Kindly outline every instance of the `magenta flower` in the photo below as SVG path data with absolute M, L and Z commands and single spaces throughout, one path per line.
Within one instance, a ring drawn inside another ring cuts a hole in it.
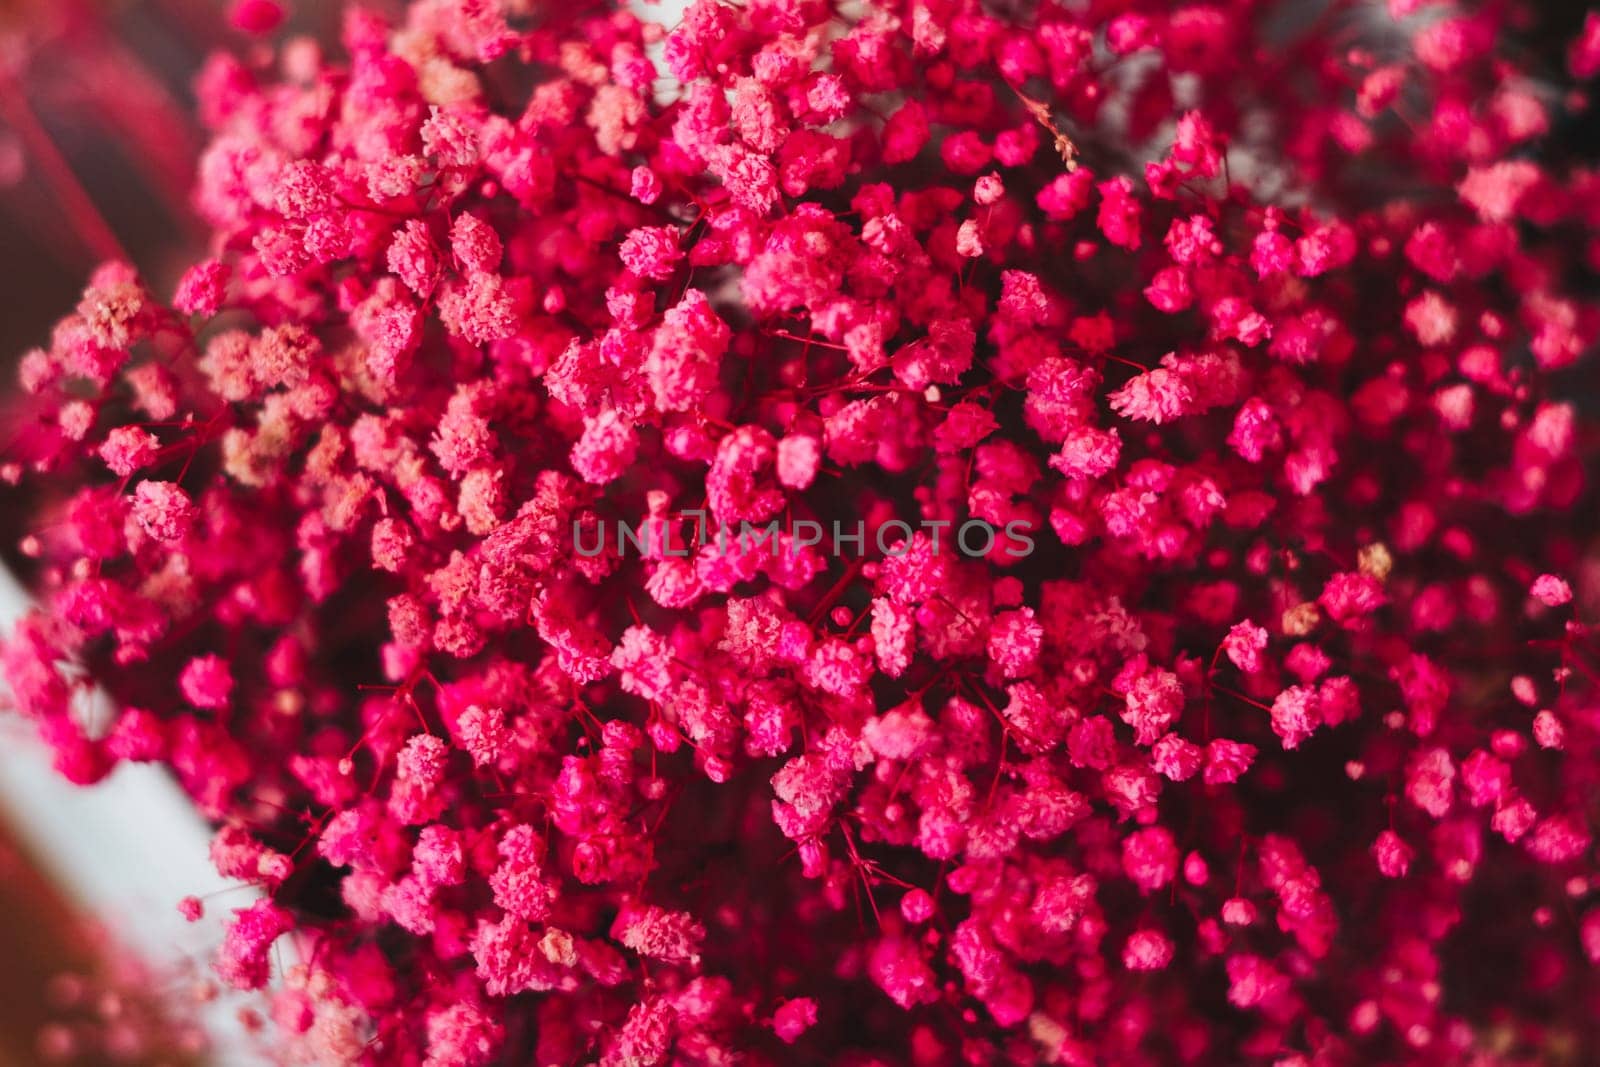
M 193 194 L 211 241 L 166 302 L 125 264 L 106 264 L 19 377 L 28 406 L 4 469 L 39 501 L 25 549 L 41 603 L 4 646 L 5 677 L 67 777 L 89 783 L 124 761 L 164 762 L 218 830 L 212 860 L 266 896 L 231 916 L 217 974 L 269 998 L 278 1035 L 326 1061 L 473 1067 L 496 1063 L 1535 1063 L 1596 1045 L 1596 682 L 1593 357 L 1600 178 L 1572 143 L 1600 57 L 1596 17 L 1553 46 L 1539 6 L 1334 8 L 1312 24 L 1292 5 L 692 4 L 670 28 L 610 4 L 417 0 L 394 23 L 352 6 L 339 45 L 213 57 L 198 86 L 211 134 Z M 73 710 L 91 683 L 117 708 L 103 731 Z M 269 35 L 280 5 L 240 3 L 234 24 Z M 278 939 L 295 939 L 302 962 L 276 974 Z

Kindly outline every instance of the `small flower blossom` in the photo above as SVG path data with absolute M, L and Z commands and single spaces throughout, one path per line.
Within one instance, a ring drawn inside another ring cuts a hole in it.
M 1135 250 L 1140 247 L 1141 239 L 1140 229 L 1142 212 L 1141 204 L 1132 197 L 1133 188 L 1131 180 L 1124 176 L 1099 184 L 1098 189 L 1101 198 L 1098 217 L 1098 225 L 1108 241 L 1124 249 Z
M 1443 748 L 1433 748 L 1420 755 L 1407 772 L 1406 794 L 1412 803 L 1436 819 L 1448 814 L 1453 802 L 1453 786 L 1456 776 L 1456 768 L 1448 753 Z
M 623 242 L 619 253 L 624 264 L 631 270 L 642 277 L 662 281 L 671 277 L 683 255 L 678 245 L 676 232 L 666 227 L 641 227 L 630 232 Z
M 1249 926 L 1254 922 L 1257 916 L 1257 910 L 1254 904 L 1245 899 L 1235 897 L 1228 900 L 1222 905 L 1221 914 L 1224 922 L 1236 926 Z
M 1535 742 L 1543 749 L 1560 749 L 1564 746 L 1566 731 L 1559 719 L 1548 710 L 1542 710 L 1535 716 L 1532 731 Z
M 1248 674 L 1253 674 L 1261 670 L 1262 663 L 1260 654 L 1267 646 L 1269 633 L 1263 628 L 1246 620 L 1232 626 L 1223 644 L 1223 649 L 1230 661 L 1239 669 Z
M 1571 602 L 1573 595 L 1569 583 L 1555 575 L 1543 574 L 1535 580 L 1531 588 L 1531 595 L 1547 607 L 1557 607 Z
M 428 1053 L 423 1067 L 484 1067 L 493 1060 L 504 1038 L 504 1027 L 477 1006 L 464 1002 L 459 1002 L 429 1013 L 426 1024 Z
M 196 518 L 197 511 L 188 494 L 171 482 L 143 481 L 135 489 L 133 503 L 133 514 L 144 531 L 158 541 L 176 541 L 183 537 Z
M 1525 161 L 1506 161 L 1482 167 L 1472 168 L 1457 188 L 1461 199 L 1474 208 L 1482 219 L 1489 222 L 1504 222 L 1513 217 L 1522 198 L 1539 181 L 1539 172 L 1533 164 Z
M 1409 869 L 1414 852 L 1398 835 L 1391 831 L 1383 831 L 1372 848 L 1379 869 L 1384 876 L 1390 878 L 1403 878 Z
M 1008 677 L 1022 677 L 1031 673 L 1037 663 L 1043 644 L 1043 628 L 1035 621 L 1033 609 L 1023 608 L 1016 611 L 1003 613 L 997 617 L 991 627 L 989 642 L 989 656 Z
M 1134 727 L 1136 741 L 1141 744 L 1151 744 L 1175 721 L 1183 706 L 1184 696 L 1179 678 L 1171 672 L 1160 668 L 1149 668 L 1142 657 L 1128 663 L 1113 683 L 1113 688 L 1125 693 L 1125 709 L 1122 714 L 1123 720 Z
M 159 451 L 159 443 L 153 435 L 136 427 L 118 427 L 110 432 L 105 443 L 99 450 L 99 455 L 114 474 L 124 478 L 149 465 L 155 460 Z
M 473 273 L 462 283 L 452 283 L 438 299 L 440 317 L 449 331 L 471 344 L 482 345 L 509 337 L 517 326 L 514 306 L 499 276 L 488 273 Z
M 680 912 L 671 912 L 652 906 L 637 909 L 625 910 L 613 924 L 612 936 L 641 955 L 667 960 L 694 960 L 699 942 L 704 936 L 704 930 L 687 915 Z
M 614 410 L 608 409 L 587 420 L 584 435 L 573 445 L 572 458 L 573 469 L 586 481 L 595 484 L 604 484 L 617 478 L 631 465 L 637 450 L 637 436 L 630 425 Z
M 291 914 L 268 900 L 262 900 L 249 907 L 235 910 L 233 918 L 228 924 L 224 942 L 216 967 L 219 976 L 231 987 L 246 990 L 260 989 L 267 984 L 271 966 L 270 949 L 279 937 L 295 927 Z
M 1123 949 L 1123 965 L 1133 971 L 1145 971 L 1160 970 L 1168 966 L 1173 957 L 1174 949 L 1172 942 L 1158 931 L 1142 930 L 1131 935 Z
M 1192 391 L 1180 376 L 1165 368 L 1158 368 L 1132 378 L 1121 390 L 1111 395 L 1111 402 L 1114 409 L 1125 418 L 1159 424 L 1171 421 L 1187 413 L 1193 400 Z
M 1280 737 L 1284 748 L 1292 750 L 1312 734 L 1322 722 L 1322 712 L 1319 694 L 1308 686 L 1295 686 L 1283 691 L 1275 698 L 1271 708 L 1272 728 Z
M 234 684 L 232 673 L 226 661 L 214 654 L 193 659 L 185 667 L 180 676 L 179 684 L 185 698 L 196 707 L 215 710 L 227 706 Z
M 1171 833 L 1164 828 L 1157 827 L 1136 832 L 1125 840 L 1122 860 L 1124 872 L 1147 894 L 1169 883 L 1176 874 L 1178 855 Z
M 774 1013 L 772 1025 L 774 1033 L 784 1042 L 791 1045 L 798 1041 L 805 1032 L 817 1023 L 818 1009 L 815 1001 L 809 998 L 795 998 L 782 1003 Z
M 213 259 L 204 261 L 187 270 L 179 282 L 174 298 L 174 306 L 191 315 L 208 316 L 215 315 L 224 303 L 227 285 L 232 272 L 228 263 Z

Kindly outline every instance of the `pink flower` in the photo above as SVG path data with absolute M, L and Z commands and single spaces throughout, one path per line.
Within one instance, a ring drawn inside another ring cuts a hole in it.
M 1122 719 L 1134 727 L 1136 742 L 1147 745 L 1153 743 L 1175 721 L 1183 706 L 1184 696 L 1180 681 L 1175 674 L 1160 668 L 1151 668 L 1141 657 L 1126 664 L 1113 683 L 1113 688 L 1126 693 Z
M 1571 602 L 1573 598 L 1571 587 L 1565 580 L 1550 574 L 1542 574 L 1534 581 L 1530 590 L 1532 596 L 1548 607 L 1557 607 Z
M 1391 831 L 1384 831 L 1378 838 L 1373 847 L 1373 852 L 1379 869 L 1385 877 L 1394 878 L 1404 877 L 1409 868 L 1414 852 L 1400 837 Z
M 774 1013 L 772 1027 L 777 1036 L 787 1044 L 794 1044 L 805 1032 L 816 1024 L 818 1016 L 816 1002 L 809 998 L 795 998 L 782 1003 Z
M 1111 404 L 1118 413 L 1131 420 L 1152 422 L 1158 424 L 1174 420 L 1187 412 L 1193 400 L 1192 390 L 1181 377 L 1167 368 L 1158 368 L 1132 378 L 1111 397 Z
M 1453 802 L 1453 786 L 1456 776 L 1456 768 L 1447 751 L 1441 748 L 1433 748 L 1420 754 L 1408 769 L 1406 792 L 1411 802 L 1437 820 L 1449 812 Z
M 1232 626 L 1223 644 L 1223 649 L 1230 661 L 1239 669 L 1249 675 L 1261 670 L 1261 653 L 1267 647 L 1268 634 L 1265 629 L 1246 620 Z
M 133 514 L 144 531 L 158 541 L 176 541 L 183 537 L 196 518 L 197 510 L 187 493 L 171 482 L 143 481 L 135 489 L 133 500 Z
M 196 658 L 188 663 L 180 676 L 180 687 L 185 698 L 196 707 L 215 710 L 226 707 L 235 682 L 228 663 L 219 656 L 210 655 Z
M 1595 176 L 1565 142 L 1585 94 L 1546 60 L 1560 53 L 1543 11 L 1492 5 L 1422 16 L 1402 0 L 1385 49 L 1315 24 L 1280 49 L 1281 5 L 869 5 L 692 3 L 664 28 L 620 5 L 424 0 L 344 14 L 338 41 L 270 40 L 207 63 L 196 97 L 209 136 L 193 194 L 206 249 L 163 302 L 127 264 L 106 263 L 20 368 L 2 480 L 30 512 L 18 546 L 39 604 L 0 648 L 12 703 L 70 781 L 95 782 L 126 760 L 163 764 L 214 827 L 213 866 L 265 895 L 232 918 L 216 966 L 227 983 L 267 992 L 272 1038 L 292 1056 L 465 1067 L 515 1060 L 627 1066 L 792 1057 L 850 1063 L 900 1050 L 916 1062 L 1385 1061 L 1454 1062 L 1490 1031 L 1551 1048 L 1582 1019 L 1600 922 L 1582 898 L 1593 882 L 1594 634 L 1573 595 L 1593 542 Z M 1565 44 L 1576 79 L 1600 63 L 1593 17 Z M 275 940 L 293 928 L 303 963 L 274 983 Z M 279 5 L 243 5 L 241 23 L 266 30 Z M 1461 964 L 1488 944 L 1495 969 Z M 91 685 L 111 710 L 84 715 Z
M 1284 749 L 1294 749 L 1315 731 L 1322 721 L 1322 715 L 1319 694 L 1308 686 L 1295 686 L 1284 690 L 1274 700 L 1270 710 L 1273 730 L 1280 736 Z
M 1122 860 L 1124 870 L 1145 894 L 1169 884 L 1176 874 L 1178 855 L 1171 833 L 1163 827 L 1137 831 L 1125 839 Z
M 233 988 L 248 990 L 261 989 L 267 982 L 271 963 L 269 953 L 274 942 L 283 934 L 294 928 L 294 921 L 290 913 L 267 900 L 262 900 L 248 907 L 235 910 L 227 928 L 224 942 L 216 967 L 219 977 Z
M 641 227 L 630 232 L 619 250 L 623 263 L 635 273 L 645 278 L 662 281 L 671 277 L 683 255 L 678 245 L 676 230 L 665 227 Z
M 1130 936 L 1123 950 L 1123 962 L 1125 967 L 1133 971 L 1144 971 L 1161 970 L 1171 962 L 1174 952 L 1174 947 L 1171 941 L 1158 931 L 1150 930 L 1141 930 Z

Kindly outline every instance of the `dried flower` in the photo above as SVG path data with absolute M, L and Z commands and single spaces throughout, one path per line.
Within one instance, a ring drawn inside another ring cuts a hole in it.
M 267 896 L 234 914 L 217 967 L 232 986 L 273 989 L 273 1025 L 326 1060 L 475 1067 L 500 1062 L 1317 1063 L 1539 1062 L 1588 1035 L 1600 939 L 1592 840 L 1596 712 L 1590 623 L 1594 418 L 1583 370 L 1600 330 L 1589 292 L 1600 178 L 1549 140 L 1583 101 L 1568 73 L 1513 40 L 1537 13 L 1515 3 L 1371 26 L 1341 17 L 1285 43 L 1281 6 L 691 4 L 670 30 L 614 5 L 417 0 L 395 25 L 352 7 L 337 61 L 298 51 L 290 78 L 250 58 L 214 60 L 201 91 L 212 132 L 194 195 L 214 252 L 184 274 L 168 306 L 125 265 L 106 265 L 21 374 L 27 412 L 8 458 L 42 503 L 28 543 L 42 605 L 4 644 L 4 675 L 67 777 L 89 783 L 124 759 L 165 762 L 218 830 L 213 861 Z M 115 721 L 91 732 L 73 706 L 90 680 L 111 694 Z M 1580 78 L 1600 67 L 1594 16 L 1560 59 Z M 293 929 L 315 966 L 276 976 L 272 944 Z M 238 4 L 235 24 L 270 33 L 277 4 Z

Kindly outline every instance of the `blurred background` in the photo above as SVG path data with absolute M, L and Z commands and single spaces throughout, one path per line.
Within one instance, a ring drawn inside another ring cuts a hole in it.
M 220 881 L 208 862 L 209 831 L 174 785 L 155 767 L 125 767 L 94 789 L 78 789 L 56 778 L 25 723 L 0 713 L 0 1067 L 46 1064 L 251 1064 L 265 1059 L 254 1038 L 258 1005 L 215 995 L 208 968 L 224 915 L 250 902 L 252 890 Z M 208 54 L 220 48 L 248 54 L 292 33 L 334 39 L 341 4 L 219 0 L 0 0 L 0 388 L 0 423 L 20 354 L 47 341 L 53 323 L 76 304 L 89 270 L 106 258 L 128 259 L 157 291 L 168 292 L 204 238 L 188 208 L 188 191 L 203 135 L 195 116 L 193 80 Z M 0 631 L 26 609 L 26 592 L 10 578 L 25 508 L 13 493 L 0 514 Z M 177 901 L 191 893 L 205 898 L 207 917 L 191 926 L 177 912 Z
M 131 259 L 157 290 L 167 289 L 201 236 L 188 209 L 188 191 L 203 136 L 194 115 L 193 78 L 209 53 L 221 47 L 242 52 L 271 47 L 262 43 L 299 32 L 334 39 L 341 3 L 310 0 L 294 3 L 253 0 L 0 0 L 0 250 L 0 281 L 4 286 L 4 315 L 0 317 L 0 355 L 9 367 L 18 353 L 45 340 L 54 320 L 75 304 L 87 272 L 101 260 L 120 253 Z M 380 0 L 365 5 L 380 10 L 401 6 Z M 270 28 L 267 35 L 247 33 L 239 27 Z

